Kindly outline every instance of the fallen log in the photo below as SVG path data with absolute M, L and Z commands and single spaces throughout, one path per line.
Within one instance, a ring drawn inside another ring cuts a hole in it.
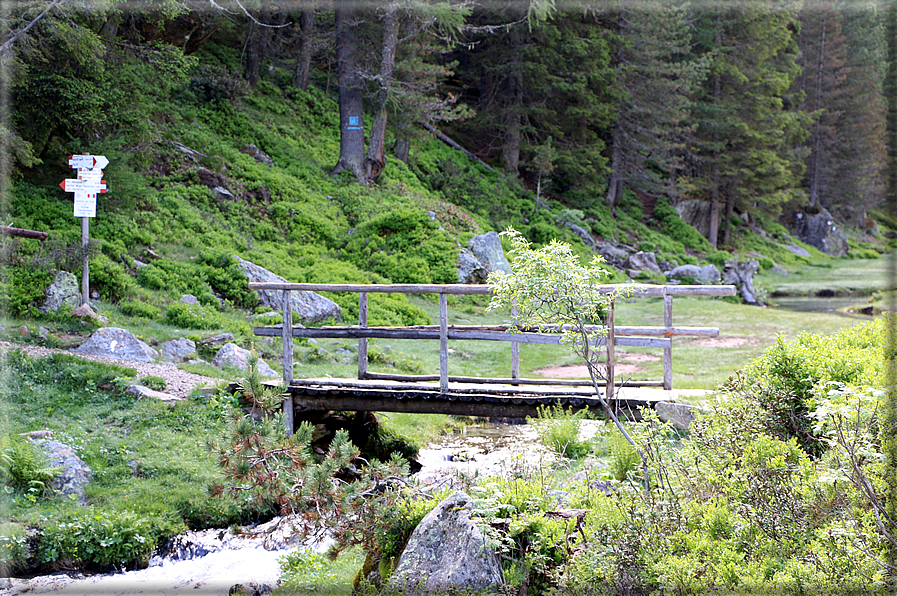
M 462 152 L 467 156 L 486 168 L 488 170 L 493 170 L 493 168 L 487 164 L 481 159 L 441 132 L 434 125 L 422 121 L 420 124 L 440 140 L 447 145 Z
M 46 240 L 48 237 L 47 233 L 38 231 L 23 229 L 0 225 L 0 234 L 8 236 L 12 236 L 36 239 L 42 241 Z

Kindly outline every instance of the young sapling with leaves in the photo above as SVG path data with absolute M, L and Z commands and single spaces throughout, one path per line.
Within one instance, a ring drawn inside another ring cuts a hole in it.
M 509 238 L 512 247 L 510 252 L 513 273 L 496 272 L 491 274 L 486 282 L 493 286 L 493 295 L 487 310 L 513 308 L 515 323 L 508 330 L 512 333 L 519 332 L 520 327 L 537 327 L 541 332 L 550 329 L 561 331 L 561 343 L 582 359 L 588 369 L 595 394 L 603 410 L 629 444 L 635 449 L 641 459 L 645 492 L 649 491 L 648 458 L 626 430 L 604 396 L 599 386 L 599 380 L 606 380 L 606 368 L 600 361 L 602 340 L 607 336 L 606 318 L 614 299 L 632 294 L 632 287 L 605 285 L 609 273 L 601 267 L 604 259 L 599 255 L 594 256 L 589 266 L 583 266 L 568 244 L 554 240 L 537 250 L 517 231 L 510 228 L 500 234 Z

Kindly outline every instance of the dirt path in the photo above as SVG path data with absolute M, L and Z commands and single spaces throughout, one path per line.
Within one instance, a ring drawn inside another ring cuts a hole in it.
M 224 382 L 220 379 L 199 375 L 178 369 L 174 363 L 148 363 L 129 360 L 123 360 L 84 354 L 79 354 L 68 350 L 58 349 L 0 341 L 0 352 L 4 352 L 14 349 L 18 349 L 33 357 L 45 357 L 56 353 L 74 356 L 82 359 L 136 369 L 136 379 L 146 376 L 157 376 L 166 380 L 166 388 L 164 392 L 179 398 L 188 398 L 195 387 L 213 387 L 218 384 Z

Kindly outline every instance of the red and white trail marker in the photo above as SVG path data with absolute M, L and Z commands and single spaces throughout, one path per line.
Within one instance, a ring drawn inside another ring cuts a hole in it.
M 102 169 L 108 165 L 109 161 L 105 156 L 95 156 L 88 154 L 70 156 L 68 163 L 70 167 L 77 169 L 78 175 L 77 179 L 65 179 L 60 184 L 64 191 L 74 193 L 74 217 L 96 217 L 96 194 L 107 192 L 107 183 L 102 178 Z

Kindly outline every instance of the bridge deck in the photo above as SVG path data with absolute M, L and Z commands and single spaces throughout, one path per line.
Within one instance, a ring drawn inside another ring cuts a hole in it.
M 286 388 L 292 397 L 296 418 L 301 419 L 307 414 L 328 410 L 427 413 L 438 413 L 465 416 L 519 418 L 538 415 L 538 407 L 560 405 L 578 410 L 586 408 L 599 416 L 604 412 L 590 387 L 576 387 L 544 385 L 476 385 L 468 383 L 449 382 L 448 392 L 441 392 L 438 383 L 322 378 L 296 379 Z M 659 390 L 622 391 L 618 392 L 610 402 L 612 407 L 625 416 L 637 420 L 641 408 L 653 408 L 657 402 L 671 400 L 670 392 Z

